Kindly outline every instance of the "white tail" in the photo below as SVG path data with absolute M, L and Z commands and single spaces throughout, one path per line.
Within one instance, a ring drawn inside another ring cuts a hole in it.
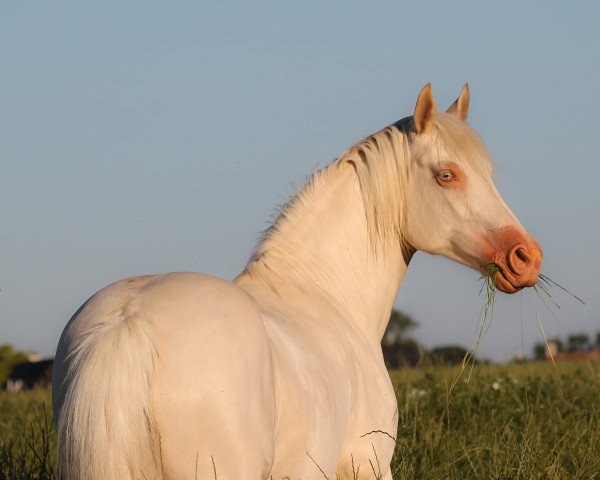
M 58 421 L 59 466 L 61 477 L 66 480 L 153 479 L 162 478 L 158 435 L 154 430 L 151 409 L 149 381 L 152 377 L 155 354 L 149 325 L 141 319 L 130 318 L 123 314 L 105 321 L 96 323 L 77 344 L 77 348 L 69 355 L 64 402 L 60 409 Z

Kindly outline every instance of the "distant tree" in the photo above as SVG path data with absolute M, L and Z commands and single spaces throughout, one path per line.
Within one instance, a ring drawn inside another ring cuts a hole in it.
M 413 339 L 407 339 L 392 345 L 383 345 L 382 347 L 384 359 L 386 366 L 391 369 L 395 369 L 405 367 L 415 367 L 421 364 L 424 358 L 425 353 L 421 346 Z
M 14 365 L 27 360 L 27 355 L 26 353 L 15 350 L 13 346 L 8 344 L 0 345 L 0 385 L 3 385 L 11 372 Z
M 537 342 L 533 347 L 533 356 L 535 360 L 544 360 L 545 358 L 546 350 L 546 346 L 544 342 Z
M 468 353 L 468 350 L 461 346 L 455 345 L 444 345 L 433 348 L 429 353 L 432 363 L 437 364 L 446 364 L 451 365 L 460 364 Z
M 589 335 L 582 332 L 570 335 L 569 335 L 567 339 L 568 343 L 568 352 L 578 352 L 585 351 L 588 349 L 590 342 Z
M 382 340 L 385 345 L 392 345 L 408 339 L 407 333 L 418 326 L 418 323 L 409 315 L 399 310 L 393 309 L 390 315 L 390 319 Z
M 600 330 L 598 333 L 597 331 L 596 337 L 595 346 L 599 348 L 600 348 Z
M 409 337 L 407 333 L 415 328 L 418 324 L 411 316 L 399 310 L 394 309 L 391 313 L 389 322 L 382 340 L 382 348 L 385 362 L 388 368 L 413 367 L 419 363 L 423 356 L 423 350 L 417 342 Z

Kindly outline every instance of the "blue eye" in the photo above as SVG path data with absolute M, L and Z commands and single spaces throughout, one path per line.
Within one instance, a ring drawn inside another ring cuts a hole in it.
M 449 182 L 455 179 L 455 176 L 452 171 L 448 170 L 445 170 L 438 172 L 438 177 L 441 181 L 445 182 Z

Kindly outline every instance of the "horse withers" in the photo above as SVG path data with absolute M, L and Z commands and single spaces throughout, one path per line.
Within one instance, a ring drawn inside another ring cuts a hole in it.
M 447 112 L 437 112 L 429 83 L 419 93 L 414 114 L 358 142 L 322 171 L 317 171 L 285 208 L 259 244 L 245 270 L 232 282 L 197 273 L 173 273 L 123 279 L 94 294 L 69 321 L 58 344 L 53 381 L 53 408 L 58 431 L 59 465 L 63 479 L 261 479 L 372 478 L 371 463 L 379 465 L 385 480 L 392 479 L 390 468 L 398 419 L 395 393 L 384 365 L 380 343 L 395 297 L 415 250 L 442 255 L 494 277 L 497 288 L 509 294 L 536 283 L 542 259 L 541 249 L 500 197 L 494 185 L 492 163 L 484 145 L 466 122 L 469 105 L 468 85 Z

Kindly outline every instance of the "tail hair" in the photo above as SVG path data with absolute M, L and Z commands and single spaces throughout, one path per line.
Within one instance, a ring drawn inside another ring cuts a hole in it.
M 156 354 L 149 325 L 140 319 L 122 314 L 114 318 L 98 323 L 83 336 L 67 359 L 66 394 L 57 420 L 60 479 L 69 480 L 139 480 L 154 480 L 162 478 L 162 474 L 159 440 L 153 423 L 151 411 L 150 386 Z

